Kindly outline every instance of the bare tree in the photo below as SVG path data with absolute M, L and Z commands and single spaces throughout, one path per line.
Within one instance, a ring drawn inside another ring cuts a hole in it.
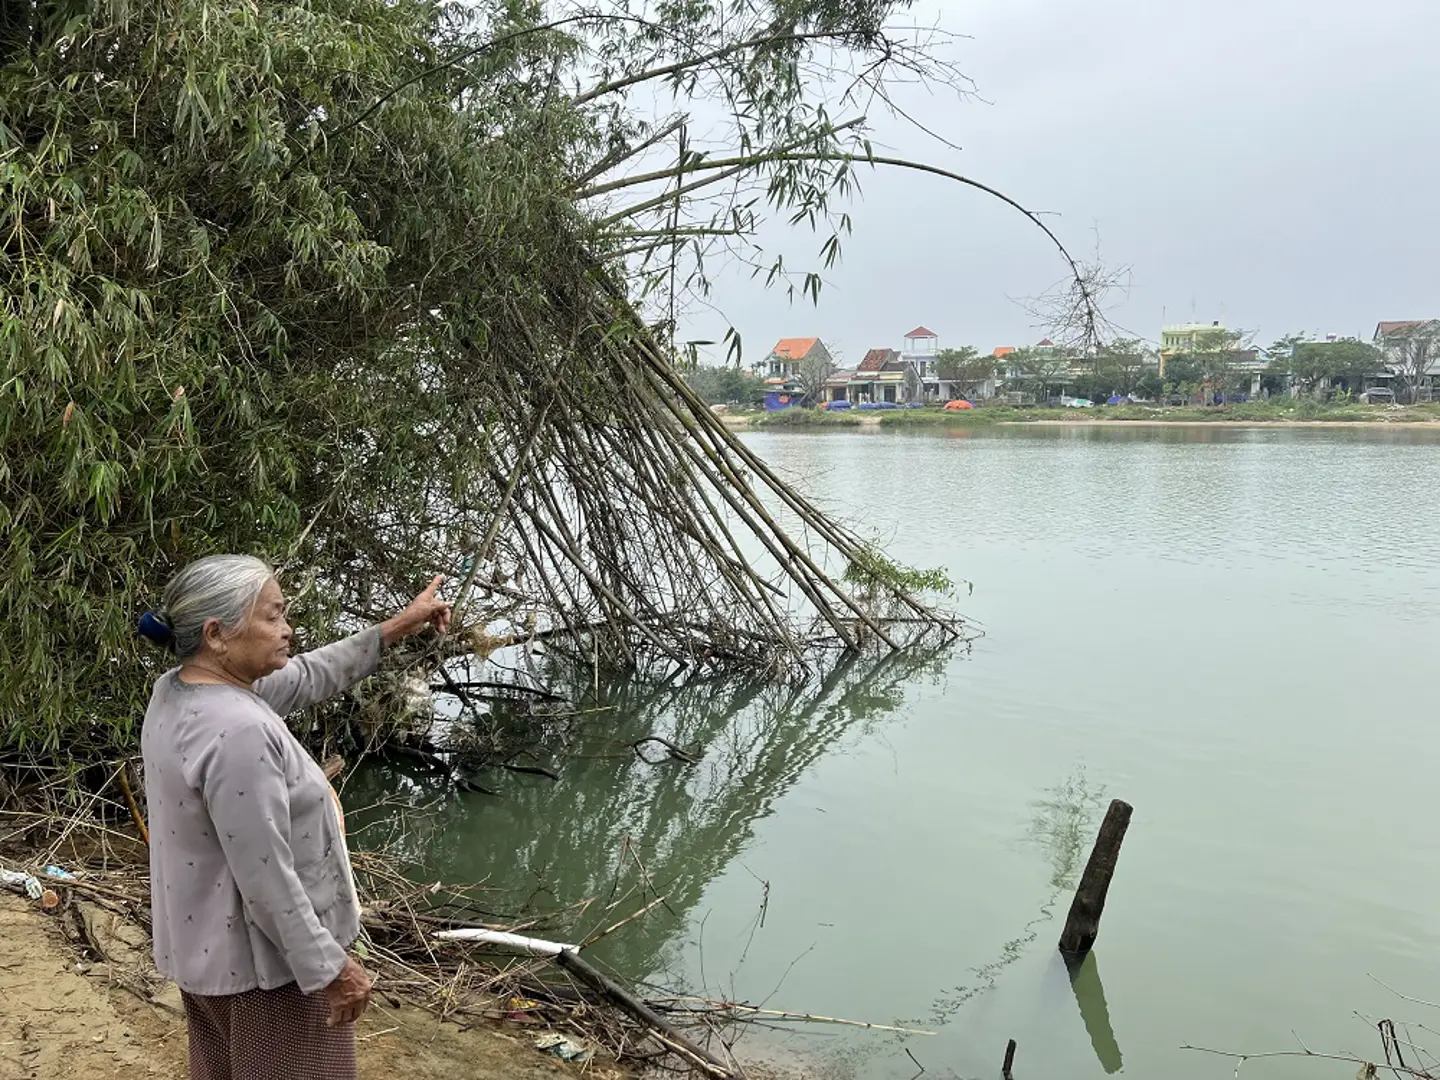
M 1432 396 L 1429 384 L 1425 385 L 1431 368 L 1440 363 L 1440 320 L 1430 320 L 1416 323 L 1393 332 L 1387 339 L 1385 350 L 1389 366 L 1403 384 L 1405 400 L 1410 403 Z
M 973 345 L 940 350 L 937 355 L 936 372 L 940 380 L 951 385 L 952 393 L 973 394 L 976 389 L 995 377 L 997 365 L 994 355 L 980 353 Z
M 841 353 L 837 346 L 821 343 L 807 352 L 798 365 L 795 377 L 808 401 L 813 404 L 825 401 L 826 382 L 838 369 L 837 358 Z
M 1070 374 L 1071 366 L 1069 358 L 1058 349 L 1026 347 L 1017 350 L 1006 357 L 1004 363 L 1010 374 L 1006 381 L 1007 386 L 1017 390 L 1035 392 L 1042 402 L 1048 397 L 1052 387 L 1063 386 Z

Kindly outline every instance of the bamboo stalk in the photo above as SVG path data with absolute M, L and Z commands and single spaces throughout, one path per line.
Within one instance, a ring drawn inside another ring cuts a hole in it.
M 150 842 L 149 832 L 129 780 L 129 762 L 122 762 L 117 778 L 129 811 L 142 839 L 148 848 Z

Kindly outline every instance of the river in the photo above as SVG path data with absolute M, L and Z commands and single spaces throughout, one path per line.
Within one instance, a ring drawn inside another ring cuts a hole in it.
M 388 767 L 366 771 L 345 792 L 356 813 L 382 795 L 430 807 L 424 818 L 370 812 L 371 831 L 402 828 L 406 847 L 427 873 L 507 884 L 496 905 L 542 911 L 589 896 L 628 898 L 584 925 L 608 925 L 660 891 L 668 902 L 597 945 L 597 956 L 627 976 L 801 1011 L 936 1031 L 934 1037 L 822 1027 L 748 1032 L 741 1053 L 814 1062 L 823 1074 L 867 1080 L 996 1076 L 1007 1038 L 1018 1040 L 1016 1077 L 1230 1078 L 1236 1061 L 1180 1049 L 1185 1042 L 1231 1050 L 1380 1050 L 1368 1018 L 1440 1019 L 1377 983 L 1435 1001 L 1440 940 L 1440 868 L 1436 840 L 1436 658 L 1440 653 L 1440 437 L 1414 429 L 1083 428 L 996 428 L 939 434 L 751 433 L 749 443 L 834 511 L 883 539 L 896 558 L 963 579 L 955 603 L 986 631 L 971 649 L 846 667 L 812 700 L 764 686 L 726 684 L 655 693 L 615 687 L 555 782 L 504 775 L 502 797 L 444 795 Z M 1118 796 L 1136 807 L 1094 953 L 1073 981 L 1054 950 L 1073 884 L 1106 802 Z M 704 751 L 699 766 L 639 763 L 625 744 L 654 729 Z M 1354 1076 L 1355 1066 L 1280 1059 L 1247 1062 L 1244 1077 Z

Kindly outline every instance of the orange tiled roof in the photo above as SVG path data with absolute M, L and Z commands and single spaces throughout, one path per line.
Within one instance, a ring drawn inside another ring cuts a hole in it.
M 772 354 L 783 359 L 798 360 L 802 359 L 820 340 L 816 337 L 796 338 L 781 339 L 772 350 Z

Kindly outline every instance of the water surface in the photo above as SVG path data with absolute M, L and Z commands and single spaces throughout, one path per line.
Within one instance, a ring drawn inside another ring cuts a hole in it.
M 538 910 L 599 896 L 586 924 L 605 925 L 661 891 L 668 902 L 597 946 L 597 956 L 628 976 L 791 1009 L 938 1030 L 935 1038 L 809 1028 L 792 1037 L 759 1029 L 748 1035 L 754 1054 L 803 1056 L 831 1074 L 878 1080 L 957 1076 L 996 1076 L 1006 1038 L 1018 1039 L 1017 1076 L 1083 1078 L 1118 1073 L 1183 1080 L 1233 1076 L 1234 1061 L 1180 1051 L 1182 1042 L 1246 1050 L 1313 1048 L 1378 1053 L 1375 1035 L 1355 1015 L 1427 1018 L 1367 977 L 1434 1000 L 1440 924 L 1435 812 L 1434 659 L 1440 649 L 1440 440 L 1414 430 L 1084 428 L 901 433 L 751 434 L 750 444 L 848 521 L 883 539 L 895 557 L 975 584 L 956 601 L 987 633 L 969 653 L 911 655 L 841 669 L 817 695 L 735 684 L 606 694 L 617 710 L 592 717 L 559 782 L 504 776 L 502 797 L 448 796 L 405 839 L 418 861 L 438 874 L 503 883 L 505 908 Z M 1053 951 L 1075 876 L 1107 799 L 1122 796 L 1136 808 L 1094 954 L 1072 981 Z M 641 764 L 627 744 L 652 729 L 705 751 L 699 766 Z M 386 790 L 420 802 L 424 787 L 389 770 L 371 770 L 346 792 L 356 807 Z M 1247 1063 L 1244 1076 L 1354 1075 L 1340 1066 L 1279 1060 Z

